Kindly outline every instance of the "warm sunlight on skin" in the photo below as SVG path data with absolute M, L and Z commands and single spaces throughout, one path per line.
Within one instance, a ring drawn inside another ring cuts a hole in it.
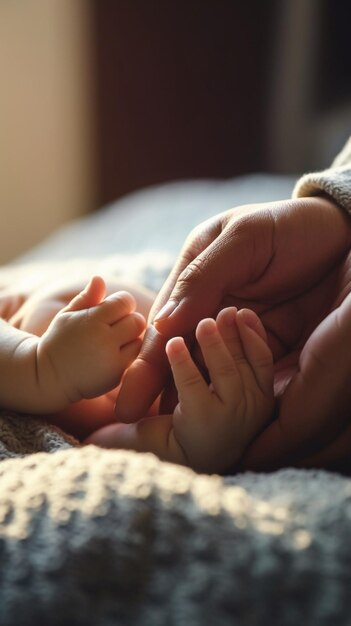
M 139 352 L 141 341 L 141 336 L 145 328 L 145 318 L 135 311 L 136 302 L 131 294 L 121 291 L 106 297 L 106 285 L 101 277 L 93 277 L 84 289 L 56 314 L 44 334 L 40 337 L 14 327 L 1 319 L 2 340 L 0 351 L 0 371 L 2 371 L 2 383 L 0 389 L 0 405 L 11 410 L 46 414 L 64 410 L 72 403 L 102 395 L 112 390 L 120 383 L 123 373 Z
M 14 266 L 5 271 L 0 269 L 0 304 L 2 317 L 18 330 L 38 336 L 44 335 L 54 316 L 64 309 L 69 303 L 87 284 L 95 266 L 99 266 L 98 262 L 76 260 L 69 263 L 35 263 L 24 266 Z M 49 416 L 50 422 L 54 423 L 79 439 L 83 439 L 98 428 L 115 421 L 114 407 L 119 385 L 112 390 L 93 398 L 72 402 L 63 409 Z M 127 290 L 132 304 L 143 317 L 147 317 L 154 295 L 150 290 L 122 280 L 107 271 L 105 281 L 107 296 Z M 105 297 L 105 290 L 101 289 L 99 297 Z M 143 328 L 139 335 L 141 340 L 143 336 Z M 102 270 L 104 263 L 100 263 Z

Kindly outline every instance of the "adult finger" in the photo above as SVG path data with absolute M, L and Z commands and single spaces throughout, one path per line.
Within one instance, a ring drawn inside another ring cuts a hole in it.
M 125 374 L 116 403 L 115 410 L 116 416 L 119 421 L 127 423 L 136 421 L 145 416 L 148 410 L 165 385 L 170 371 L 165 351 L 166 339 L 156 331 L 154 327 L 149 327 L 145 333 L 142 347 L 138 357 L 132 364 Z
M 170 368 L 165 354 L 166 336 L 172 336 L 172 332 L 163 336 L 159 333 L 153 325 L 147 329 L 139 356 L 126 373 L 116 405 L 116 414 L 119 420 L 126 422 L 135 421 L 143 417 L 152 403 L 164 388 L 170 373 Z M 155 316 L 166 302 L 173 291 L 180 275 L 184 272 L 190 263 L 220 234 L 223 225 L 222 220 L 216 217 L 197 227 L 189 236 L 173 269 L 156 299 L 150 312 L 149 319 L 152 323 Z M 192 331 L 195 327 L 196 323 L 186 320 L 186 324 Z M 186 334 L 179 331 L 181 335 Z
M 149 320 L 152 323 L 156 317 L 165 316 L 162 310 L 167 304 L 169 309 L 168 301 L 180 276 L 195 258 L 209 246 L 220 234 L 223 228 L 223 222 L 220 214 L 200 224 L 195 228 L 191 232 L 186 239 L 179 255 L 169 275 L 155 299 L 150 311 Z
M 154 318 L 154 324 L 159 331 L 167 336 L 182 335 L 189 333 L 202 318 L 215 316 L 223 304 L 224 298 L 230 298 L 238 290 L 249 283 L 256 277 L 258 267 L 262 271 L 268 264 L 272 254 L 272 242 L 274 234 L 274 224 L 269 209 L 257 214 L 252 207 L 252 213 L 242 215 L 239 209 L 236 217 L 235 211 L 218 217 L 218 222 L 211 222 L 195 232 L 193 239 L 188 240 L 181 256 L 181 264 L 177 266 L 170 276 L 167 286 L 168 300 Z M 201 250 L 195 257 L 193 254 L 194 250 Z M 188 261 L 185 266 L 184 259 Z M 154 308 L 152 315 L 156 314 Z

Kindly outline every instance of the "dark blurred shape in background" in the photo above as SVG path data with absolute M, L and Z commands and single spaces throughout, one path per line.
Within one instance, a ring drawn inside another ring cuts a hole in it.
M 296 172 L 326 166 L 349 132 L 351 119 L 350 42 L 351 4 L 345 0 L 249 0 L 245 1 L 222 0 L 135 1 L 95 0 L 93 4 L 96 37 L 97 81 L 98 167 L 99 197 L 102 204 L 133 189 L 167 180 L 198 177 L 226 177 L 254 171 Z
M 97 43 L 97 81 L 99 138 L 99 169 L 102 201 L 110 200 L 134 188 L 171 179 L 195 177 L 224 177 L 262 168 L 262 134 L 265 113 L 266 81 L 271 53 L 276 4 L 275 0 L 235 2 L 226 0 L 206 1 L 182 0 L 175 2 L 160 0 L 124 2 L 111 0 L 95 1 Z

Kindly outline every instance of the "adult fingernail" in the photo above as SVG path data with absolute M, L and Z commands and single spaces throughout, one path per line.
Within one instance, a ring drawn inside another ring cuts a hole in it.
M 178 302 L 174 300 L 169 300 L 161 309 L 157 314 L 154 319 L 153 322 L 157 322 L 166 318 L 167 318 L 174 312 L 178 305 Z

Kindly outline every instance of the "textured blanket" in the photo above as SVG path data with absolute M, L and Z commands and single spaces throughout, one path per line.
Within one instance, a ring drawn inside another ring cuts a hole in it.
M 186 468 L 160 462 L 155 456 L 122 451 L 104 451 L 92 446 L 81 448 L 57 429 L 48 429 L 39 421 L 29 418 L 19 427 L 17 417 L 2 415 L 0 425 L 1 448 L 0 479 L 0 625 L 5 626 L 72 625 L 91 626 L 138 625 L 142 626 L 203 625 L 295 626 L 301 624 L 344 626 L 350 624 L 351 609 L 350 582 L 351 545 L 351 480 L 325 472 L 286 470 L 269 475 L 244 474 L 225 479 L 218 476 L 200 476 Z

